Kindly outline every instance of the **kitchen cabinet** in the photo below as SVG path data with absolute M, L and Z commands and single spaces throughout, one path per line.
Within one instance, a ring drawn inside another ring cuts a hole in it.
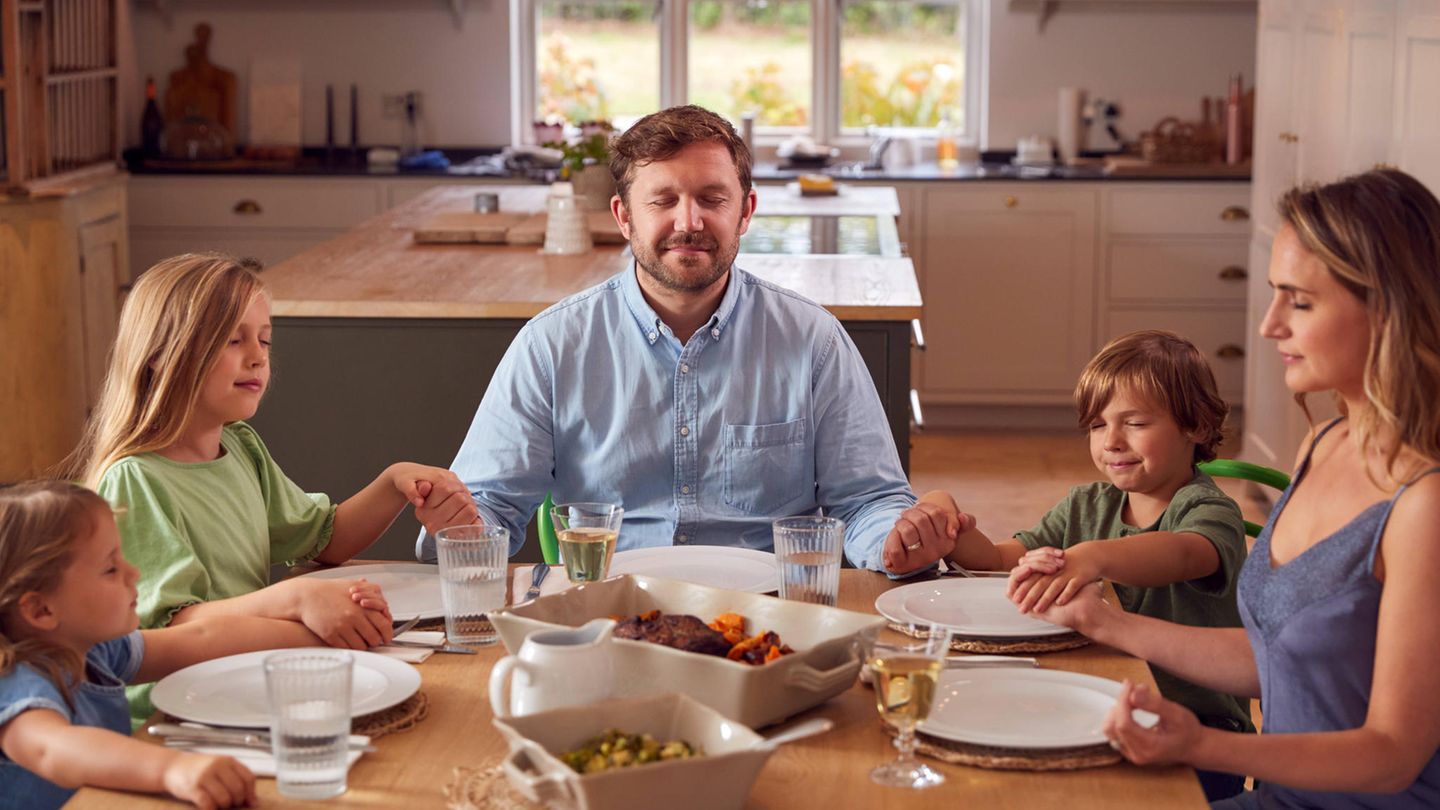
M 0 346 L 0 389 L 5 401 L 4 418 L 0 420 L 0 482 L 39 477 L 64 459 L 78 443 L 90 408 L 98 397 L 122 299 L 130 281 L 126 225 L 126 200 L 123 175 L 110 175 L 51 196 L 0 197 Z
M 1257 335 L 1270 295 L 1265 270 L 1278 223 L 1274 202 L 1289 188 L 1299 183 L 1326 182 L 1382 165 L 1393 165 L 1417 177 L 1433 191 L 1440 191 L 1440 98 L 1433 81 L 1440 73 L 1440 6 L 1427 0 L 1262 0 L 1259 8 L 1254 179 L 1251 207 L 1256 218 L 1249 250 L 1252 271 L 1247 289 L 1246 423 L 1242 454 L 1248 461 L 1290 469 L 1309 424 L 1281 382 L 1282 372 L 1273 345 Z

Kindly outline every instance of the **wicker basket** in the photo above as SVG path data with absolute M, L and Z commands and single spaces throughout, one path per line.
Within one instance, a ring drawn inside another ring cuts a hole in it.
M 1142 134 L 1140 139 L 1142 156 L 1152 163 L 1187 164 L 1209 162 L 1215 158 L 1217 145 L 1213 135 L 1194 124 L 1182 122 L 1173 117 L 1167 117 L 1158 122 L 1153 129 Z

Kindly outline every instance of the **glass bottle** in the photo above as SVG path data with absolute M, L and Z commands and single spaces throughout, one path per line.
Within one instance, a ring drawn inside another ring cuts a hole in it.
M 163 117 L 158 107 L 157 98 L 157 88 L 153 77 L 147 77 L 145 88 L 146 100 L 142 116 L 142 151 L 145 157 L 158 157 L 161 153 L 161 139 L 165 124 Z
M 958 157 L 959 150 L 958 131 L 952 120 L 950 108 L 942 108 L 940 120 L 936 129 L 936 158 L 941 170 L 951 171 L 957 169 L 959 164 Z

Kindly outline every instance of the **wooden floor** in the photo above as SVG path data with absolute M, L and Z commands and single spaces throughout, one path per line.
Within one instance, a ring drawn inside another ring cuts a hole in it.
M 1072 486 L 1103 479 L 1103 475 L 1091 462 L 1085 437 L 1078 431 L 965 431 L 920 432 L 912 435 L 911 484 L 917 495 L 935 488 L 950 491 L 962 509 L 976 516 L 981 528 L 993 539 L 1010 538 L 1016 531 L 1033 527 L 1044 513 L 1062 499 Z M 1253 485 L 1233 480 L 1219 480 L 1219 485 L 1240 503 L 1246 519 L 1264 524 L 1270 505 L 1251 495 Z M 1229 457 L 1239 450 L 1232 446 L 1221 446 L 1221 457 Z

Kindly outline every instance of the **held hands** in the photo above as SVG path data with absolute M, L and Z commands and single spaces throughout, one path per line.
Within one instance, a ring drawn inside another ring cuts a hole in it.
M 1055 603 L 1043 610 L 1034 611 L 1037 616 L 1053 623 L 1069 627 L 1093 639 L 1113 619 L 1124 615 L 1120 610 L 1103 598 L 1103 583 L 1095 582 L 1089 586 L 1083 586 L 1064 604 Z
M 451 470 L 401 461 L 387 469 L 387 475 L 395 487 L 414 508 L 416 518 L 432 534 L 445 527 L 478 522 L 479 514 L 470 491 Z
M 257 802 L 254 774 L 232 757 L 207 755 L 178 751 L 176 756 L 164 769 L 162 777 L 165 790 L 181 800 L 189 802 L 204 810 L 242 806 L 254 806 Z
M 1082 546 L 1071 550 L 1067 557 L 1066 550 L 1047 547 L 1038 548 L 1027 552 L 1011 572 L 1007 588 L 1007 595 L 1019 608 L 1021 613 L 1043 612 L 1053 605 L 1065 605 L 1085 586 L 1099 579 L 1102 571 Z
M 944 493 L 928 493 L 922 500 L 902 513 L 882 546 L 882 563 L 891 573 L 904 574 L 926 567 L 952 552 L 958 535 L 975 527 L 974 517 L 960 511 L 953 498 Z
M 1153 764 L 1188 763 L 1193 756 L 1202 734 L 1202 727 L 1194 714 L 1179 704 L 1163 698 L 1150 686 L 1133 684 L 1127 679 L 1114 707 L 1109 712 L 1102 726 L 1102 730 L 1114 748 L 1130 761 L 1140 765 Z M 1136 722 L 1131 709 L 1141 709 L 1158 715 L 1159 719 L 1154 726 L 1147 728 Z
M 393 635 L 393 621 L 379 587 L 363 580 L 290 579 L 298 589 L 298 620 L 327 644 L 336 647 L 361 650 L 388 643 Z

